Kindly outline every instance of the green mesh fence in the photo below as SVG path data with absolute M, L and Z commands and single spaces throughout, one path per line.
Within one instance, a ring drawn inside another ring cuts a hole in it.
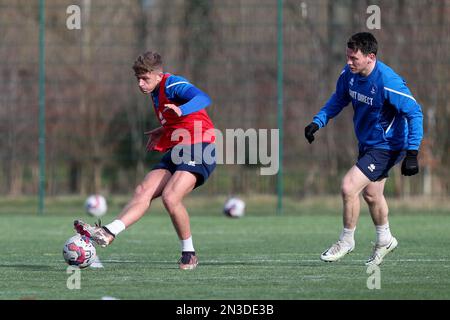
M 368 5 L 378 5 L 381 11 L 381 29 L 371 30 L 380 42 L 379 58 L 403 76 L 423 109 L 425 133 L 420 155 L 421 173 L 411 179 L 401 176 L 397 167 L 392 172 L 385 191 L 390 195 L 448 195 L 450 176 L 449 154 L 450 90 L 450 1 L 392 1 L 318 0 L 282 2 L 283 29 L 277 29 L 277 0 L 126 0 L 45 0 L 45 77 L 40 80 L 45 82 L 45 190 L 47 195 L 84 194 L 92 192 L 129 193 L 161 155 L 146 153 L 144 132 L 158 125 L 149 98 L 139 93 L 131 66 L 138 54 L 149 49 L 161 52 L 166 71 L 184 76 L 211 96 L 213 103 L 207 110 L 218 129 L 278 129 L 277 53 L 280 33 L 283 38 L 283 80 L 282 84 L 283 140 L 283 193 L 295 197 L 338 192 L 340 180 L 356 159 L 357 147 L 352 124 L 352 110 L 349 106 L 319 134 L 314 144 L 308 145 L 303 137 L 303 130 L 332 93 L 338 76 L 345 63 L 345 44 L 351 33 L 367 31 Z M 19 0 L 0 0 L 0 193 L 6 195 L 37 194 L 39 190 L 39 87 L 39 24 L 39 1 Z M 277 175 L 260 175 L 261 164 L 218 165 L 207 186 L 195 192 L 210 194 L 235 194 L 242 193 L 277 194 Z M 79 29 L 75 28 L 77 7 L 80 11 Z

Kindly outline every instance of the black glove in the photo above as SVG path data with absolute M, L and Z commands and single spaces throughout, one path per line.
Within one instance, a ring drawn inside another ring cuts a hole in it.
M 404 159 L 402 163 L 401 172 L 403 175 L 407 176 L 411 176 L 416 174 L 419 172 L 419 168 L 417 156 L 418 156 L 418 151 L 416 150 L 408 150 Z
M 314 133 L 319 130 L 319 127 L 316 123 L 312 122 L 306 127 L 305 128 L 305 137 L 308 141 L 311 144 L 314 140 Z

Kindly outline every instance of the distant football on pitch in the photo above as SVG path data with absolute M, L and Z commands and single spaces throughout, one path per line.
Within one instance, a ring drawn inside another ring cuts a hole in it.
M 94 217 L 99 217 L 103 216 L 106 212 L 107 210 L 107 206 L 106 199 L 101 195 L 96 194 L 88 197 L 85 202 L 85 209 L 88 214 Z
M 227 200 L 224 206 L 224 210 L 223 211 L 226 216 L 234 218 L 239 218 L 243 216 L 245 212 L 245 202 L 238 198 L 234 197 Z
M 68 264 L 72 266 L 76 266 L 80 268 L 85 268 L 89 266 L 94 260 L 96 256 L 96 250 L 90 239 L 84 236 L 77 234 L 66 241 L 63 248 L 63 255 L 64 259 Z

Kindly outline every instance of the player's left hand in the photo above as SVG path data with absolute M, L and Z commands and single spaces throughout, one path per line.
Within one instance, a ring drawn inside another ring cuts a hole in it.
M 314 133 L 319 130 L 319 126 L 316 123 L 312 122 L 306 127 L 305 128 L 305 137 L 308 141 L 311 144 L 314 140 Z
M 403 175 L 407 176 L 411 176 L 416 174 L 419 172 L 419 168 L 417 156 L 418 156 L 418 151 L 416 150 L 408 150 L 404 159 L 402 163 L 401 171 Z
M 179 118 L 182 114 L 182 113 L 181 109 L 177 106 L 173 104 L 165 104 L 165 109 L 162 111 L 165 112 L 171 110 L 176 113 Z

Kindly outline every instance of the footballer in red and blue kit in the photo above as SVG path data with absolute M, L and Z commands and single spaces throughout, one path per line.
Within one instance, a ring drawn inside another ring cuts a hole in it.
M 119 234 L 141 219 L 150 207 L 152 200 L 160 197 L 169 215 L 181 245 L 181 256 L 178 261 L 179 269 L 184 270 L 194 270 L 198 264 L 198 259 L 193 242 L 188 211 L 183 203 L 184 198 L 195 188 L 204 183 L 216 167 L 214 126 L 205 109 L 211 104 L 211 98 L 183 78 L 163 72 L 162 57 L 158 52 L 147 51 L 137 57 L 132 67 L 136 77 L 140 91 L 144 94 L 151 94 L 154 110 L 161 126 L 145 133 L 149 135 L 146 150 L 153 150 L 165 153 L 161 159 L 136 187 L 132 198 L 112 222 L 103 226 L 99 225 L 92 226 L 80 220 L 74 220 L 74 227 L 78 233 L 90 237 L 94 242 L 103 247 L 110 245 Z
M 209 96 L 193 85 L 187 80 L 180 76 L 164 73 L 158 88 L 155 89 L 151 94 L 154 110 L 164 130 L 163 134 L 157 143 L 152 149 L 153 150 L 165 153 L 161 161 L 151 169 L 165 169 L 173 174 L 176 171 L 187 171 L 196 174 L 197 180 L 195 187 L 197 187 L 205 182 L 216 167 L 214 142 L 215 138 L 214 131 L 214 126 L 205 109 L 211 104 L 211 100 Z M 163 107 L 167 104 L 173 104 L 179 107 L 181 111 L 181 117 Z M 174 154 L 187 160 L 180 163 L 173 162 Z

